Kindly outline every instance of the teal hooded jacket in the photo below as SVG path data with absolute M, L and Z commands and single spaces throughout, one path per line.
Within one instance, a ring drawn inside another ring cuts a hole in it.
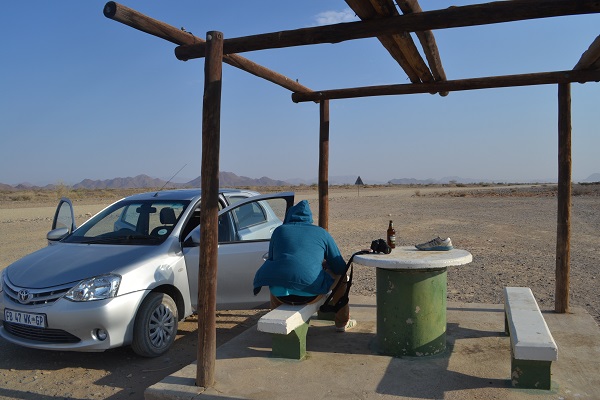
M 346 269 L 346 264 L 332 236 L 324 229 L 313 224 L 312 214 L 308 201 L 303 200 L 289 209 L 282 225 L 275 229 L 270 242 L 268 258 L 255 274 L 254 283 L 254 294 L 258 293 L 262 286 L 277 286 L 313 294 L 327 294 L 335 280 L 323 269 L 323 260 L 328 268 L 338 275 L 345 273 Z

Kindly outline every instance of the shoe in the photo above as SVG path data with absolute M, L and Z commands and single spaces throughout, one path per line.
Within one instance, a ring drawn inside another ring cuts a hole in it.
M 450 238 L 442 239 L 438 236 L 430 241 L 420 244 L 414 245 L 418 250 L 431 251 L 447 251 L 453 249 L 453 246 Z
M 340 327 L 336 327 L 336 331 L 339 332 L 345 332 L 353 328 L 357 325 L 357 321 L 353 319 L 349 319 L 345 326 Z

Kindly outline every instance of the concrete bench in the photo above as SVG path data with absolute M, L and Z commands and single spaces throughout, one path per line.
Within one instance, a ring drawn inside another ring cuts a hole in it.
M 317 312 L 319 308 L 327 298 L 327 294 L 314 303 L 301 305 L 292 305 L 284 304 L 271 311 L 260 318 L 257 325 L 257 329 L 262 332 L 272 333 L 272 355 L 276 357 L 288 358 L 300 360 L 304 358 L 306 354 L 306 337 L 311 316 Z
M 505 301 L 505 332 L 511 337 L 511 379 L 513 387 L 551 390 L 551 363 L 558 359 L 557 347 L 530 288 L 524 287 L 506 287 L 504 291 Z

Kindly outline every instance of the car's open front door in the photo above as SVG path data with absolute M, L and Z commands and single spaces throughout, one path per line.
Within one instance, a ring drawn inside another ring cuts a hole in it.
M 219 250 L 217 281 L 217 308 L 222 309 L 248 309 L 269 301 L 268 290 L 264 290 L 256 297 L 253 293 L 253 280 L 256 272 L 268 255 L 269 244 L 272 233 L 284 221 L 286 212 L 293 205 L 294 195 L 291 191 L 277 194 L 255 196 L 239 202 L 224 209 L 219 212 Z M 184 252 L 190 288 L 191 301 L 195 309 L 197 305 L 199 253 L 200 247 L 185 247 Z M 190 235 L 199 234 L 193 231 Z
M 76 229 L 73 207 L 70 199 L 62 197 L 60 200 L 56 209 L 52 224 L 51 231 L 47 234 L 48 244 L 50 245 L 65 237 Z

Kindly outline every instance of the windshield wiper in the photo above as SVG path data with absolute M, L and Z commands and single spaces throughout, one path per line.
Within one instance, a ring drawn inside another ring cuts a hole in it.
M 123 236 L 113 236 L 81 238 L 83 240 L 77 240 L 76 243 L 87 244 L 130 244 L 133 242 L 158 243 L 163 241 L 161 239 L 153 236 L 143 235 L 127 235 Z

